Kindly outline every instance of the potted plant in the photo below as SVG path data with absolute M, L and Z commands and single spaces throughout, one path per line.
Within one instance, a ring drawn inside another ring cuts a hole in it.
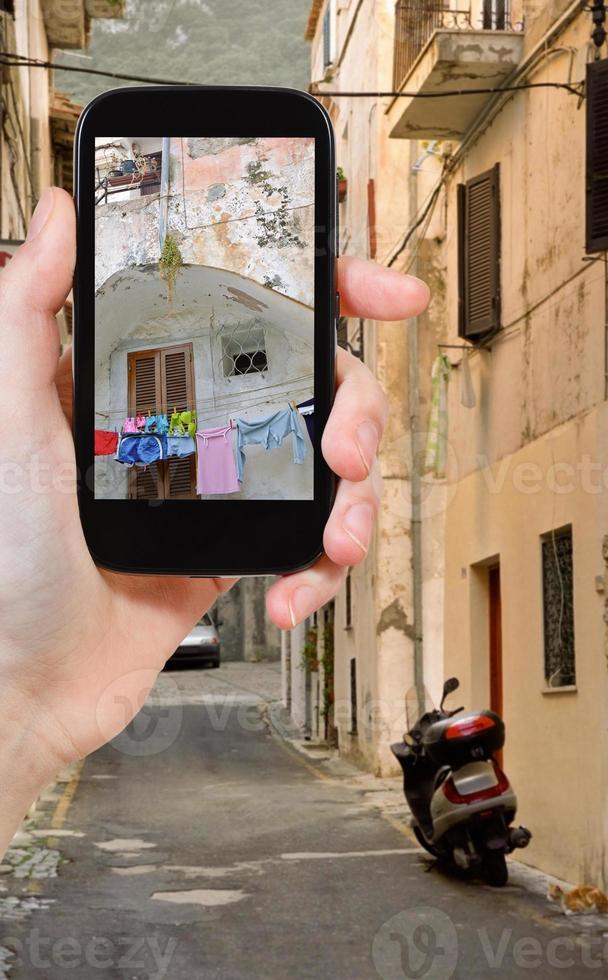
M 347 194 L 347 180 L 345 176 L 343 168 L 338 166 L 337 170 L 338 188 L 339 198 L 339 202 L 342 203 L 345 201 Z

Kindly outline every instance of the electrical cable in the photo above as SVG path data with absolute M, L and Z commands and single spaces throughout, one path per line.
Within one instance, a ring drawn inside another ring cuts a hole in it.
M 539 88 L 548 88 L 563 89 L 578 97 L 582 96 L 585 83 L 582 81 L 578 83 L 552 82 L 524 83 L 512 86 L 463 89 L 452 89 L 447 91 L 433 92 L 381 91 L 373 92 L 323 91 L 311 86 L 310 94 L 317 97 L 327 96 L 334 98 L 413 98 L 430 99 L 470 95 L 495 94 Z M 54 62 L 29 58 L 12 52 L 0 51 L 0 64 L 15 65 L 99 76 L 121 80 L 161 85 L 178 85 L 197 86 L 201 83 L 188 80 L 163 79 L 150 76 L 142 76 L 91 68 L 61 65 Z
M 446 161 L 441 176 L 425 208 L 406 234 L 400 246 L 387 263 L 387 267 L 392 267 L 396 261 L 403 252 L 417 229 L 423 224 L 425 220 L 431 213 L 434 208 L 449 173 L 449 166 Z

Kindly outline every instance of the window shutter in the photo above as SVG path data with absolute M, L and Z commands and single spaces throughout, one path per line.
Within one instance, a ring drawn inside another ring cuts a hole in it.
M 586 248 L 589 253 L 608 250 L 608 59 L 587 64 L 587 175 L 586 198 Z
M 164 401 L 169 414 L 175 409 L 179 411 L 194 408 L 192 366 L 192 349 L 190 344 L 179 348 L 172 348 L 161 350 L 162 373 L 164 393 Z M 172 459 L 167 462 L 165 478 L 165 497 L 169 499 L 192 498 L 196 496 L 196 456 Z
M 500 328 L 500 212 L 499 167 L 498 163 L 493 169 L 474 178 L 458 188 L 459 300 L 459 331 L 461 336 L 472 341 L 480 341 Z
M 160 358 L 158 351 L 142 351 L 128 354 L 129 394 L 128 392 L 129 415 L 133 416 L 156 412 L 156 406 L 160 404 L 161 398 Z M 145 469 L 135 468 L 129 472 L 129 499 L 162 499 L 164 495 L 164 480 L 155 463 Z
M 129 386 L 129 411 L 130 415 L 166 412 L 169 416 L 174 410 L 181 411 L 195 407 L 191 343 L 183 346 L 136 352 L 128 354 Z M 175 458 L 153 464 L 144 469 L 135 467 L 130 473 L 129 496 L 133 499 L 192 499 L 196 497 L 196 457 Z
M 163 380 L 164 398 L 163 402 L 168 412 L 173 412 L 174 408 L 181 411 L 194 407 L 192 401 L 193 390 L 191 364 L 191 349 L 190 344 L 179 348 L 160 349 L 161 363 L 161 376 Z

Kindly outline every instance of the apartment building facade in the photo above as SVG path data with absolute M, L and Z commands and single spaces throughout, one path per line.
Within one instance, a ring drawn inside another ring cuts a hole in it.
M 567 1 L 367 3 L 313 5 L 313 78 L 317 91 L 377 91 L 399 93 L 378 99 L 352 98 L 348 136 L 371 117 L 376 127 L 368 144 L 360 136 L 352 152 L 359 161 L 347 191 L 369 221 L 367 179 L 375 180 L 376 259 L 389 263 L 396 222 L 407 235 L 437 191 L 418 235 L 414 231 L 395 265 L 428 278 L 436 295 L 427 320 L 418 323 L 418 371 L 408 370 L 405 326 L 366 325 L 366 357 L 388 389 L 394 416 L 381 459 L 388 487 L 374 549 L 337 600 L 335 643 L 336 699 L 354 656 L 359 666 L 356 737 L 338 727 L 341 748 L 353 754 L 353 740 L 367 743 L 359 755 L 378 772 L 388 766 L 385 748 L 397 729 L 382 725 L 371 740 L 362 731 L 365 677 L 376 670 L 378 692 L 413 678 L 421 642 L 424 680 L 435 697 L 442 674 L 460 676 L 462 703 L 500 710 L 508 727 L 504 762 L 518 792 L 521 818 L 535 834 L 524 860 L 566 879 L 606 885 L 607 771 L 606 575 L 608 520 L 606 500 L 608 225 L 605 166 L 608 158 L 608 50 L 589 10 Z M 395 466 L 402 465 L 401 493 L 414 472 L 406 428 L 416 384 L 419 389 L 419 441 L 424 443 L 431 363 L 440 352 L 449 360 L 444 477 L 431 479 L 422 463 L 422 488 L 437 491 L 438 514 L 422 500 L 418 557 L 410 555 L 413 524 L 405 506 L 400 523 L 391 523 Z M 422 578 L 420 625 L 408 647 L 385 617 L 395 596 L 403 597 L 407 628 L 416 619 L 414 580 Z M 348 178 L 349 152 L 341 116 L 346 100 L 335 98 L 340 161 Z M 378 169 L 364 175 L 366 154 Z M 348 50 L 353 54 L 352 76 L 347 77 Z M 370 57 L 353 57 L 358 43 Z M 394 554 L 388 569 L 382 553 Z
M 76 124 L 81 109 L 54 87 L 52 70 L 32 65 L 33 61 L 50 62 L 54 48 L 83 48 L 88 42 L 91 17 L 115 18 L 123 15 L 123 0 L 0 0 L 0 43 L 3 54 L 0 69 L 0 103 L 2 124 L 0 128 L 0 268 L 4 266 L 25 237 L 33 209 L 45 188 L 52 184 L 62 186 L 71 194 L 73 186 L 73 143 Z M 59 314 L 62 342 L 68 342 L 71 332 L 71 303 Z

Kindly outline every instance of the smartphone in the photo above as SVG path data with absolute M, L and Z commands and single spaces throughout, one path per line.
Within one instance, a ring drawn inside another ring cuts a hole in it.
M 82 112 L 75 139 L 75 192 L 77 211 L 77 263 L 74 288 L 74 429 L 79 479 L 79 507 L 86 542 L 96 562 L 112 570 L 134 573 L 222 576 L 291 572 L 311 564 L 322 554 L 322 537 L 333 499 L 334 481 L 321 453 L 321 437 L 333 401 L 338 305 L 335 278 L 338 233 L 335 153 L 331 121 L 321 104 L 303 92 L 271 88 L 168 86 L 117 89 L 97 98 Z

